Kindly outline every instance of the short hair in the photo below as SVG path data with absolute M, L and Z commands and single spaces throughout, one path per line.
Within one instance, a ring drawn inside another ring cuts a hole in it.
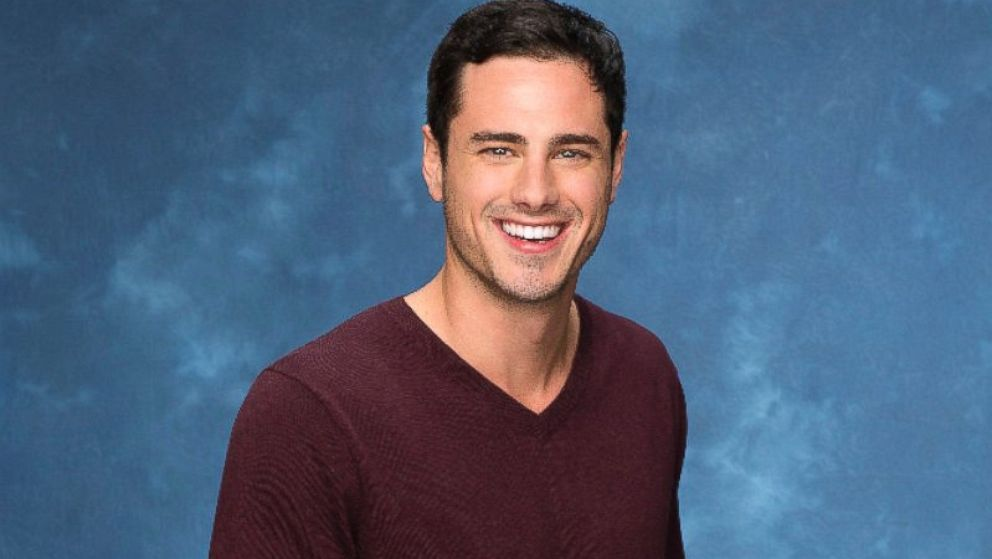
M 543 60 L 569 59 L 583 63 L 595 88 L 603 95 L 605 119 L 610 132 L 611 150 L 616 147 L 623 129 L 626 92 L 624 59 L 618 39 L 604 24 L 579 9 L 547 0 L 494 0 L 478 6 L 464 13 L 453 23 L 433 54 L 428 72 L 427 121 L 439 146 L 442 164 L 446 161 L 450 124 L 460 110 L 461 76 L 464 66 L 469 63 L 480 64 L 495 56 L 520 56 Z

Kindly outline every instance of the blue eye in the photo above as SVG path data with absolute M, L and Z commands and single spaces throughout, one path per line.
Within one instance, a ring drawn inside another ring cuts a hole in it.
M 579 150 L 569 149 L 565 149 L 558 153 L 557 157 L 564 159 L 579 159 L 586 158 L 589 156 L 584 152 Z
M 481 154 L 487 157 L 495 159 L 505 159 L 513 156 L 513 152 L 510 148 L 502 146 L 498 146 L 496 147 L 488 147 L 481 150 Z

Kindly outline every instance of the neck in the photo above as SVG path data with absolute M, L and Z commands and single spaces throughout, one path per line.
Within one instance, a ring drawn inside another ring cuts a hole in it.
M 427 285 L 406 297 L 406 301 L 420 318 L 449 346 L 480 373 L 519 402 L 535 412 L 540 412 L 557 396 L 567 379 L 578 342 L 578 314 L 572 301 L 575 288 L 574 279 L 560 293 L 549 300 L 535 303 L 508 301 L 475 283 L 459 281 L 464 275 L 451 269 L 450 260 Z

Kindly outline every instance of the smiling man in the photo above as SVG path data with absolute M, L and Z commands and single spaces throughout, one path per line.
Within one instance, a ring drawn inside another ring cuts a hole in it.
M 432 198 L 443 205 L 446 227 L 445 262 L 436 276 L 418 291 L 371 308 L 270 366 L 256 379 L 234 426 L 220 494 L 211 557 L 297 557 L 428 558 L 683 557 L 677 495 L 686 435 L 684 398 L 673 365 L 658 338 L 628 320 L 609 313 L 575 294 L 579 273 L 601 238 L 621 178 L 628 135 L 622 128 L 625 102 L 624 64 L 617 39 L 603 25 L 579 10 L 548 1 L 495 1 L 470 10 L 454 23 L 432 58 L 428 81 L 428 124 L 423 127 L 423 174 Z

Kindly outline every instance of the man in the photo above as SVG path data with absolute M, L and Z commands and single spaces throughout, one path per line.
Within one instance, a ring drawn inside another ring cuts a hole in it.
M 439 274 L 420 290 L 366 311 L 272 365 L 255 382 L 235 422 L 222 484 L 211 550 L 212 557 L 513 558 L 600 557 L 683 557 L 677 500 L 686 429 L 683 397 L 673 366 L 660 342 L 644 329 L 575 295 L 579 271 L 596 247 L 621 178 L 628 134 L 622 129 L 625 98 L 624 65 L 616 37 L 587 14 L 549 1 L 496 1 L 470 10 L 455 22 L 433 56 L 428 79 L 428 125 L 423 127 L 423 173 L 431 197 L 444 205 L 447 256 Z

